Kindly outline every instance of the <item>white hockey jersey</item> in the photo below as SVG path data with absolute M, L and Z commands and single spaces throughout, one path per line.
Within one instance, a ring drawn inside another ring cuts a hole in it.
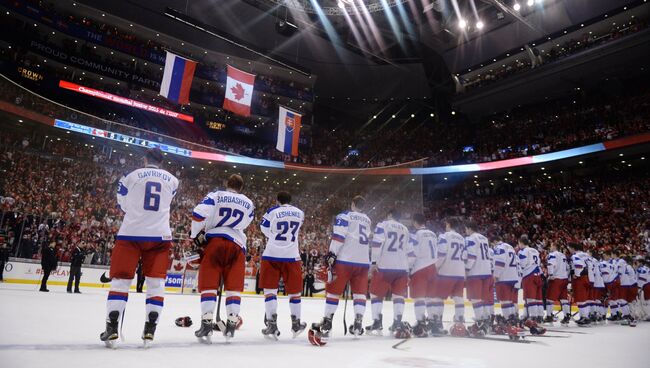
M 591 261 L 594 268 L 594 287 L 597 288 L 604 288 L 605 284 L 603 276 L 600 269 L 600 261 L 595 258 L 591 257 Z
M 569 273 L 569 266 L 565 254 L 558 251 L 554 251 L 548 254 L 547 261 L 548 279 L 555 279 L 564 280 L 568 279 Z
M 513 247 L 507 243 L 501 242 L 494 246 L 494 259 L 495 268 L 494 275 L 496 283 L 510 283 L 514 284 L 519 282 L 518 267 L 518 260 Z
M 347 264 L 357 266 L 364 266 L 368 267 L 370 262 L 370 235 L 372 230 L 371 221 L 368 216 L 359 212 L 347 211 L 338 215 L 335 220 L 329 250 L 337 256 L 336 263 Z
M 376 226 L 372 242 L 372 262 L 377 264 L 378 269 L 382 271 L 407 271 L 411 269 L 415 259 L 415 254 L 410 239 L 410 234 L 408 229 L 405 225 L 393 220 L 385 220 Z
M 473 233 L 465 239 L 466 265 L 465 264 L 467 278 L 484 278 L 492 276 L 492 260 L 489 253 L 490 249 L 488 239 L 484 236 L 478 233 Z
M 540 256 L 539 251 L 531 247 L 527 246 L 522 249 L 518 252 L 519 264 L 519 270 L 522 279 L 530 275 L 540 272 Z
M 465 251 L 465 239 L 459 234 L 452 230 L 439 235 L 436 265 L 438 271 L 438 275 L 448 277 L 463 279 L 465 278 L 465 262 L 467 258 Z
M 209 193 L 194 209 L 192 215 L 192 221 L 191 238 L 196 237 L 201 230 L 205 230 L 207 238 L 220 237 L 234 242 L 245 250 L 247 238 L 244 232 L 253 219 L 254 215 L 254 206 L 252 202 L 249 198 L 242 194 L 227 190 L 225 191 L 217 191 Z
M 576 277 L 578 276 L 587 275 L 588 269 L 587 260 L 589 257 L 585 252 L 579 251 L 571 255 L 571 267 Z
M 617 276 L 617 278 L 622 279 L 620 278 L 624 277 L 624 272 L 625 274 L 627 264 L 626 261 L 620 258 L 617 258 L 612 260 L 612 264 L 616 272 Z
M 146 167 L 138 169 L 122 177 L 119 181 L 117 195 L 117 202 L 120 209 L 126 213 L 117 235 L 116 239 L 120 240 L 141 241 L 172 241 L 172 235 L 170 227 L 170 204 L 176 193 L 179 185 L 178 179 L 168 172 L 150 164 Z
M 636 270 L 637 278 L 637 285 L 639 288 L 643 288 L 646 284 L 650 283 L 650 268 L 647 266 L 641 266 Z
M 625 270 L 625 271 L 621 277 L 621 286 L 635 286 L 637 283 L 637 277 L 636 272 L 632 266 L 626 263 Z
M 431 265 L 435 264 L 437 255 L 437 242 L 438 242 L 436 234 L 432 231 L 425 228 L 415 230 L 417 231 L 411 234 L 411 243 L 413 246 L 416 257 L 415 264 L 413 265 L 412 274 Z
M 614 281 L 616 277 L 616 273 L 614 269 L 612 264 L 608 261 L 599 261 L 599 269 L 602 277 L 605 284 L 608 284 Z
M 273 207 L 266 212 L 262 219 L 260 227 L 262 232 L 267 238 L 267 243 L 262 255 L 262 260 L 287 262 L 300 261 L 299 244 L 298 237 L 300 229 L 304 221 L 304 215 L 303 211 L 292 205 L 287 204 Z

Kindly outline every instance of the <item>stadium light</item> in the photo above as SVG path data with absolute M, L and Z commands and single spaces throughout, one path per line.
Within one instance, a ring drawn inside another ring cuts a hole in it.
M 338 4 L 337 4 L 340 9 L 345 9 L 345 5 L 342 1 L 338 1 Z
M 463 29 L 467 27 L 467 23 L 464 19 L 460 18 L 458 24 L 459 28 Z
M 481 21 L 478 21 L 476 24 L 476 28 L 480 30 L 481 29 L 483 29 L 484 25 L 485 24 Z
M 527 3 L 528 6 L 531 7 L 535 4 L 535 0 L 528 0 Z
M 515 11 L 519 11 L 521 7 L 519 3 L 515 3 L 513 6 L 513 8 Z

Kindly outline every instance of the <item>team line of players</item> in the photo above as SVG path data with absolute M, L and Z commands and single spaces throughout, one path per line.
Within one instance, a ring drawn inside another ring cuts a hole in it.
M 389 291 L 394 305 L 392 333 L 399 337 L 418 336 L 441 332 L 445 299 L 452 298 L 455 304 L 454 324 L 450 332 L 457 335 L 485 333 L 494 326 L 494 288 L 504 317 L 500 326 L 507 334 L 518 328 L 517 296 L 519 287 L 523 288 L 527 326 L 534 333 L 544 333 L 538 325 L 543 315 L 540 256 L 525 237 L 520 238 L 516 249 L 496 238 L 490 243 L 486 237 L 476 232 L 476 226 L 470 222 L 463 226 L 455 217 L 445 220 L 446 232 L 438 235 L 426 228 L 423 214 L 413 215 L 414 233 L 399 221 L 399 212 L 393 209 L 373 230 L 371 220 L 363 212 L 365 200 L 359 195 L 353 199 L 349 210 L 338 215 L 334 224 L 327 261 L 330 272 L 323 320 L 310 326 L 309 341 L 318 345 L 324 344 L 329 336 L 333 316 L 346 286 L 350 285 L 355 316 L 350 332 L 358 336 L 365 332 L 378 333 L 382 331 L 382 304 Z M 152 341 L 164 302 L 164 283 L 171 240 L 169 221 L 170 205 L 180 182 L 161 167 L 163 157 L 159 150 L 150 150 L 144 158 L 145 167 L 124 176 L 119 182 L 117 201 L 125 215 L 112 252 L 110 273 L 111 285 L 107 300 L 106 329 L 99 337 L 110 347 L 118 340 L 118 325 L 127 303 L 129 290 L 138 261 L 142 260 L 147 288 L 145 325 L 142 337 L 145 343 Z M 225 189 L 209 193 L 193 210 L 191 236 L 202 251 L 198 282 L 201 310 L 201 327 L 194 334 L 201 340 L 209 340 L 214 330 L 220 330 L 227 339 L 232 338 L 241 320 L 239 313 L 245 273 L 246 229 L 254 219 L 254 203 L 240 192 L 245 184 L 239 175 L 230 175 Z M 276 339 L 280 333 L 277 327 L 277 296 L 280 279 L 284 281 L 289 300 L 294 338 L 307 328 L 301 318 L 302 277 L 298 235 L 304 220 L 304 212 L 291 204 L 291 194 L 281 191 L 277 196 L 278 204 L 267 211 L 261 220 L 260 229 L 268 239 L 261 261 L 260 284 L 265 294 L 265 328 L 261 331 L 267 338 Z M 549 256 L 549 291 L 547 299 L 562 303 L 565 319 L 570 315 L 566 293 L 570 264 L 573 270 L 574 298 L 580 309 L 580 322 L 604 312 L 598 292 L 603 285 L 610 287 L 610 307 L 615 316 L 629 317 L 629 302 L 636 298 L 636 272 L 620 258 L 598 263 L 581 250 L 580 244 L 573 244 L 571 262 L 555 249 Z M 409 286 L 417 321 L 413 328 L 401 320 Z M 213 320 L 220 285 L 225 290 L 227 319 L 222 322 Z M 474 310 L 476 324 L 464 329 L 464 288 Z M 368 291 L 371 298 L 372 324 L 364 329 L 362 325 Z M 638 269 L 638 285 L 648 289 L 648 269 L 644 266 Z

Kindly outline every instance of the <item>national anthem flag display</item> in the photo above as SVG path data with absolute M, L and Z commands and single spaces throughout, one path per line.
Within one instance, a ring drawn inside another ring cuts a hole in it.
M 228 65 L 227 70 L 227 79 L 224 103 L 223 108 L 236 114 L 247 117 L 251 115 L 251 103 L 254 86 L 255 76 L 254 74 L 247 73 Z
M 190 90 L 194 74 L 197 63 L 184 58 L 168 51 L 166 53 L 166 59 L 164 72 L 160 90 L 160 94 L 168 99 L 176 102 L 180 104 L 188 104 Z
M 289 110 L 282 106 L 279 106 L 279 112 L 278 131 L 276 148 L 280 151 L 293 156 L 298 156 L 299 137 L 300 133 L 302 115 Z

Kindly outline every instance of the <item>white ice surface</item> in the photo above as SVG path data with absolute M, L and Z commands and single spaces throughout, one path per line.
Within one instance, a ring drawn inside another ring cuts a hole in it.
M 516 367 L 593 367 L 650 368 L 650 323 L 641 323 L 635 328 L 612 325 L 587 328 L 574 327 L 566 329 L 588 334 L 566 334 L 554 332 L 548 334 L 570 336 L 566 338 L 529 338 L 539 343 L 521 344 L 453 338 L 412 339 L 393 349 L 398 340 L 388 337 L 363 337 L 357 340 L 342 334 L 342 301 L 334 321 L 334 335 L 327 346 L 319 348 L 309 345 L 305 333 L 295 340 L 290 337 L 287 298 L 279 299 L 279 324 L 282 334 L 278 342 L 266 341 L 259 332 L 263 327 L 263 298 L 243 296 L 241 314 L 245 323 L 230 343 L 225 343 L 222 336 L 214 334 L 212 345 L 198 344 L 193 334 L 199 319 L 199 296 L 167 295 L 164 309 L 153 346 L 146 350 L 142 348 L 140 339 L 144 318 L 144 294 L 130 293 L 123 330 L 126 340 L 117 350 L 108 350 L 99 340 L 98 335 L 104 328 L 106 290 L 85 289 L 83 294 L 67 294 L 63 287 L 52 286 L 49 293 L 38 293 L 35 285 L 20 285 L 0 284 L 0 367 L 108 367 L 112 368 L 143 367 L 302 367 L 369 367 Z M 309 323 L 321 320 L 324 299 L 303 299 L 303 320 Z M 189 328 L 175 327 L 175 317 L 190 315 L 196 324 Z M 392 304 L 384 303 L 384 328 L 388 327 L 392 318 Z M 412 304 L 407 303 L 405 319 L 413 321 Z M 351 301 L 348 306 L 348 324 L 353 319 Z M 445 319 L 450 319 L 453 312 L 448 306 Z M 370 311 L 368 307 L 366 321 L 370 321 Z M 467 308 L 468 320 L 472 311 Z

